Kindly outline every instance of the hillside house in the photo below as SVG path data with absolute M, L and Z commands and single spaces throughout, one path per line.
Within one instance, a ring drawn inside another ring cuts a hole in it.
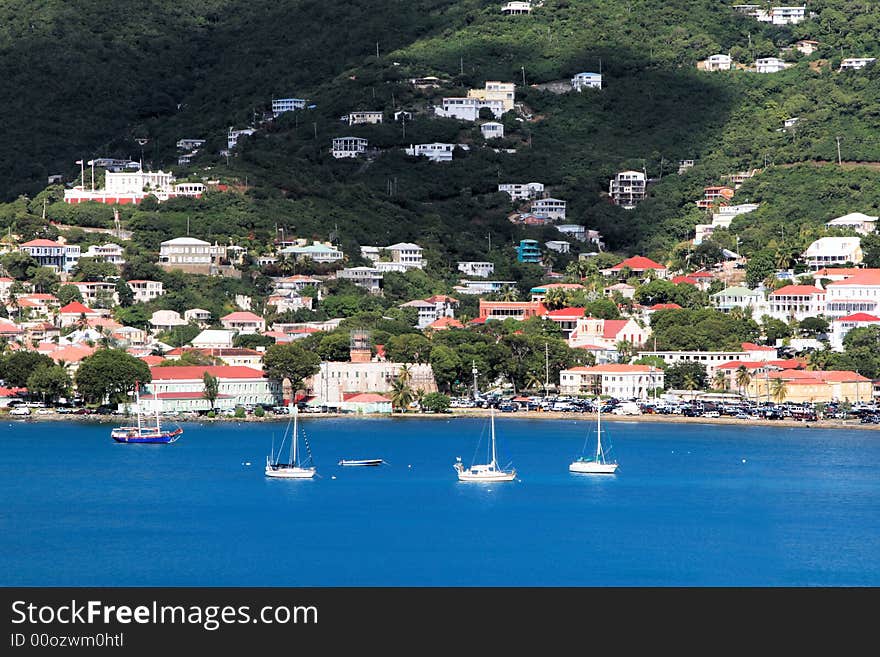
M 665 387 L 665 374 L 661 368 L 644 365 L 609 364 L 587 367 L 581 366 L 560 371 L 560 393 L 572 395 L 590 395 L 599 394 L 625 400 L 634 399 L 647 399 L 654 391 Z
M 437 162 L 452 161 L 455 144 L 447 143 L 426 143 L 420 144 L 412 145 L 404 150 L 407 155 L 417 157 L 425 157 L 431 161 Z
M 776 73 L 782 71 L 791 66 L 791 64 L 787 63 L 783 60 L 775 57 L 770 57 L 766 58 L 760 58 L 755 60 L 754 66 L 756 73 Z
M 331 154 L 335 159 L 355 158 L 365 154 L 368 144 L 368 140 L 358 137 L 340 137 L 332 139 Z
M 572 77 L 570 82 L 572 90 L 580 92 L 584 89 L 602 89 L 602 74 L 593 72 L 582 72 L 576 74 Z
M 697 63 L 697 68 L 701 70 L 710 71 L 729 71 L 732 67 L 732 57 L 728 54 L 715 54 Z
M 530 183 L 506 183 L 498 185 L 498 191 L 506 193 L 509 195 L 512 201 L 536 199 L 544 197 L 544 183 L 532 182 Z
M 863 256 L 860 237 L 823 237 L 813 242 L 802 255 L 805 262 L 811 269 L 816 270 L 830 266 L 849 264 L 856 265 L 862 262 Z
M 434 295 L 425 299 L 411 301 L 400 305 L 401 308 L 416 308 L 418 313 L 416 327 L 420 329 L 424 329 L 442 318 L 454 318 L 455 312 L 459 305 L 458 299 L 444 295 Z
M 872 216 L 859 212 L 854 212 L 828 221 L 825 225 L 830 228 L 845 228 L 853 230 L 863 235 L 867 235 L 876 231 L 878 216 Z
M 482 108 L 488 108 L 496 119 L 501 117 L 504 112 L 504 103 L 500 100 L 483 100 L 478 98 L 468 97 L 464 98 L 460 97 L 447 97 L 442 99 L 442 105 L 433 107 L 436 116 L 447 118 L 454 118 L 467 121 L 476 121 L 480 118 L 479 113 Z
M 602 270 L 602 274 L 607 277 L 621 277 L 626 270 L 630 275 L 644 278 L 649 272 L 653 272 L 657 278 L 666 278 L 668 274 L 667 268 L 663 265 L 643 256 L 633 256 L 610 268 Z
M 481 124 L 480 129 L 482 136 L 486 139 L 504 138 L 504 127 L 502 123 L 496 122 L 488 122 Z
M 457 263 L 457 270 L 468 276 L 473 276 L 486 278 L 494 273 L 494 263 L 485 261 L 461 261 Z
M 631 171 L 624 171 L 617 174 L 609 183 L 609 194 L 613 203 L 625 209 L 633 209 L 639 203 L 646 198 L 646 188 L 647 180 L 646 176 L 643 172 Z
M 533 200 L 530 206 L 530 210 L 534 215 L 546 217 L 552 220 L 565 220 L 566 216 L 566 210 L 567 202 L 564 200 L 548 197 Z
M 108 243 L 103 245 L 90 245 L 87 250 L 82 256 L 92 258 L 101 261 L 108 262 L 117 266 L 121 266 L 125 264 L 125 259 L 123 255 L 123 249 L 120 245 L 112 243 Z
M 383 273 L 376 268 L 366 267 L 354 267 L 340 270 L 336 274 L 337 278 L 349 281 L 373 294 L 381 294 L 382 290 Z
M 224 329 L 236 331 L 242 334 L 255 334 L 265 332 L 265 320 L 261 317 L 251 312 L 243 311 L 228 314 L 220 318 L 220 322 Z
M 530 14 L 532 10 L 532 5 L 530 1 L 511 1 L 513 2 L 508 2 L 501 6 L 501 11 L 503 15 L 523 15 Z
M 34 239 L 20 245 L 18 250 L 29 255 L 42 267 L 47 267 L 56 272 L 70 273 L 76 265 L 81 255 L 80 246 L 61 243 L 46 239 Z
M 483 101 L 500 101 L 502 104 L 502 113 L 512 110 L 514 108 L 515 88 L 515 84 L 496 81 L 486 81 L 483 89 L 469 89 L 466 97 Z
M 379 124 L 383 123 L 383 112 L 379 111 L 356 111 L 348 114 L 346 118 L 349 126 L 353 125 L 368 124 Z
M 788 323 L 792 320 L 800 321 L 808 317 L 815 317 L 824 314 L 826 306 L 826 292 L 818 287 L 803 285 L 787 285 L 771 293 L 768 298 L 769 308 L 767 314 L 772 317 Z
M 279 99 L 272 99 L 271 104 L 273 117 L 277 119 L 282 113 L 305 109 L 307 102 L 305 99 L 297 98 L 281 98 Z
M 877 59 L 873 57 L 863 57 L 859 58 L 846 58 L 841 61 L 840 69 L 841 71 L 850 70 L 858 70 L 864 68 L 870 64 L 873 64 Z

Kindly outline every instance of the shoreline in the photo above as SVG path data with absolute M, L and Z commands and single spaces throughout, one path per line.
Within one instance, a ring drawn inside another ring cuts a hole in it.
M 655 414 L 627 415 L 622 416 L 605 414 L 602 421 L 635 423 L 644 422 L 714 425 L 764 426 L 773 427 L 861 430 L 880 430 L 880 424 L 862 424 L 858 419 L 852 420 L 824 419 L 811 422 L 790 419 L 772 420 L 746 420 L 729 417 L 713 418 Z M 445 413 L 425 413 L 412 411 L 392 414 L 382 413 L 367 414 L 347 413 L 300 413 L 302 419 L 346 418 L 355 419 L 451 419 L 488 417 L 489 409 L 455 409 Z M 22 416 L 11 416 L 5 414 L 0 417 L 0 421 L 15 422 L 50 422 L 67 421 L 103 424 L 123 423 L 129 420 L 126 416 L 55 414 Z M 597 413 L 562 412 L 558 411 L 517 411 L 495 413 L 498 419 L 508 418 L 523 420 L 580 420 L 596 422 Z M 267 415 L 263 417 L 247 416 L 243 418 L 221 416 L 213 418 L 199 417 L 163 418 L 167 424 L 173 424 L 197 422 L 203 424 L 234 422 L 256 423 L 269 422 L 287 422 L 291 417 L 287 415 Z

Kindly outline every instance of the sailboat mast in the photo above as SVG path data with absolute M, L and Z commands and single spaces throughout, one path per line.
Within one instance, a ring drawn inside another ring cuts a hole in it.
M 136 381 L 135 386 L 136 395 L 137 413 L 138 431 L 138 435 L 141 435 L 142 431 L 142 426 L 141 408 L 139 394 L 139 383 L 140 382 Z
M 598 411 L 597 420 L 597 457 L 596 455 L 597 462 L 600 458 L 601 452 L 601 398 L 598 398 L 598 403 L 597 407 Z
M 491 439 L 492 457 L 491 462 L 494 467 L 496 460 L 496 448 L 495 435 L 494 412 L 493 408 L 491 415 Z
M 296 465 L 297 463 L 297 452 L 298 432 L 297 428 L 298 420 L 298 407 L 294 405 L 294 426 L 293 433 L 291 437 L 291 464 Z

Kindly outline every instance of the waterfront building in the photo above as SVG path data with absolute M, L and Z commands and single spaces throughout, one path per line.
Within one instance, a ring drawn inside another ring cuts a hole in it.
M 624 400 L 635 399 L 647 399 L 654 391 L 665 388 L 665 375 L 661 368 L 644 365 L 607 364 L 587 367 L 575 367 L 560 371 L 560 390 L 561 394 L 580 395 L 591 395 L 599 394 Z

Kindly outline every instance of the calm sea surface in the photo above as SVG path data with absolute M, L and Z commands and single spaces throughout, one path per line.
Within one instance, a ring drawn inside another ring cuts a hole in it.
M 320 477 L 311 481 L 268 480 L 263 473 L 265 457 L 284 432 L 284 423 L 186 423 L 183 437 L 171 446 L 117 445 L 109 437 L 109 424 L 7 421 L 0 425 L 0 584 L 47 586 L 314 586 L 377 585 L 532 586 L 880 585 L 880 433 L 870 431 L 608 422 L 606 435 L 621 466 L 615 477 L 570 475 L 567 464 L 580 453 L 594 423 L 584 420 L 515 420 L 497 419 L 500 460 L 518 468 L 520 482 L 489 485 L 458 483 L 452 465 L 458 455 L 469 465 L 481 440 L 480 456 L 485 454 L 487 423 L 479 419 L 305 419 L 300 422 L 309 439 Z M 383 458 L 391 464 L 376 468 L 341 468 L 340 458 Z

